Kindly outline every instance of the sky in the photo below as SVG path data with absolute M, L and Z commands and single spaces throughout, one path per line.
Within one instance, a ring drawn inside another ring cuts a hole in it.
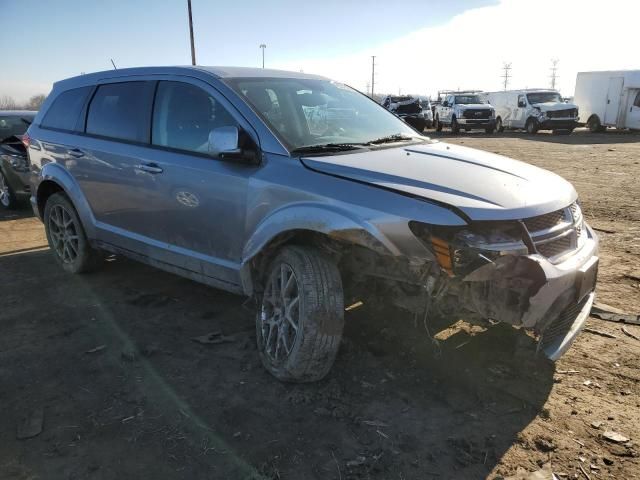
M 371 81 L 371 55 L 376 55 L 375 93 L 414 93 L 432 95 L 443 89 L 466 89 L 501 90 L 504 62 L 512 64 L 509 88 L 550 87 L 551 59 L 558 59 L 557 86 L 566 97 L 572 95 L 577 71 L 613 69 L 640 69 L 640 57 L 636 54 L 640 0 L 397 0 L 375 1 L 331 0 L 308 2 L 289 0 L 219 2 L 211 0 L 192 0 L 197 64 L 205 65 L 261 66 L 260 44 L 266 44 L 265 63 L 267 67 L 321 74 L 366 91 Z M 189 65 L 190 55 L 186 0 L 0 0 L 2 59 L 0 67 L 0 93 L 23 102 L 36 93 L 48 93 L 54 81 L 83 73 L 111 69 L 111 57 L 119 68 L 152 65 Z

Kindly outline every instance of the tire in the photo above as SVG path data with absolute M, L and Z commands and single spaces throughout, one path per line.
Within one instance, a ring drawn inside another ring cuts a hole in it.
M 0 169 L 0 206 L 5 209 L 11 210 L 16 208 L 18 204 L 18 201 L 13 190 L 10 185 L 3 172 Z
M 606 130 L 606 127 L 603 127 L 598 116 L 597 115 L 593 115 L 588 119 L 587 124 L 588 129 L 589 128 L 590 132 L 595 133 L 602 132 Z
M 451 129 L 452 133 L 457 134 L 459 133 L 460 129 L 459 125 L 455 117 L 452 117 L 451 125 Z
M 48 198 L 44 211 L 44 218 L 45 230 L 49 246 L 57 262 L 69 273 L 77 274 L 91 271 L 97 268 L 101 262 L 102 257 L 98 251 L 94 249 L 90 245 L 79 217 L 73 205 L 63 193 L 55 193 Z
M 441 121 L 440 123 L 439 118 L 440 117 L 436 116 L 434 122 L 434 127 L 437 132 L 441 132 L 443 127 Z
M 332 260 L 317 249 L 299 246 L 285 246 L 272 262 L 267 272 L 264 292 L 260 301 L 260 308 L 256 317 L 256 332 L 259 355 L 266 370 L 279 380 L 290 382 L 314 382 L 325 377 L 335 361 L 342 335 L 344 324 L 344 303 L 342 282 L 338 268 Z M 288 290 L 288 296 L 281 293 Z M 282 289 L 283 279 L 286 286 Z M 297 303 L 291 300 L 297 297 Z
M 539 126 L 538 121 L 533 118 L 529 118 L 526 123 L 525 126 L 525 130 L 530 134 L 535 134 L 538 132 Z
M 496 120 L 496 131 L 500 133 L 503 133 L 504 131 L 504 127 L 502 121 L 502 120 L 499 116 Z

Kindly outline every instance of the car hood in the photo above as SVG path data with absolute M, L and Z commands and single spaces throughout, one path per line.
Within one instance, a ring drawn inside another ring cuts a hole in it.
M 571 103 L 543 102 L 545 103 L 537 103 L 532 105 L 539 108 L 543 111 L 554 111 L 572 109 L 577 109 L 577 106 Z
M 528 218 L 564 208 L 576 200 L 577 195 L 572 185 L 557 175 L 531 165 L 502 156 L 474 149 L 436 142 L 428 144 L 422 144 L 328 156 L 304 157 L 300 160 L 307 167 L 318 172 L 356 181 L 456 207 L 472 220 L 500 220 Z

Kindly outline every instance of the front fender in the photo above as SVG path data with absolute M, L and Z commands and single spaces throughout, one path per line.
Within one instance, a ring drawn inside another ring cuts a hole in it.
M 288 205 L 273 212 L 259 223 L 251 235 L 243 250 L 241 275 L 245 291 L 250 294 L 252 290 L 252 283 L 250 267 L 250 261 L 264 249 L 273 239 L 284 233 L 302 230 L 306 230 L 324 234 L 333 239 L 347 241 L 353 244 L 360 245 L 384 255 L 400 255 L 399 249 L 391 242 L 371 223 L 362 220 L 347 211 L 331 205 L 308 202 L 300 202 L 292 205 Z
M 39 200 L 43 192 L 45 182 L 52 182 L 58 185 L 63 190 L 74 206 L 79 216 L 88 238 L 95 238 L 95 227 L 96 221 L 89 204 L 77 181 L 74 178 L 63 166 L 55 162 L 44 164 L 40 171 L 36 182 L 37 188 L 34 193 L 36 204 L 40 204 Z M 39 214 L 44 217 L 44 210 Z

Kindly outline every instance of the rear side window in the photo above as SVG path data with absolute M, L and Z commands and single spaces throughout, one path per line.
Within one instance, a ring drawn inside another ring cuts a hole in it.
M 639 90 L 635 98 L 634 105 L 634 106 L 639 107 L 640 107 L 640 92 Z
M 154 82 L 149 82 L 140 81 L 109 84 L 99 86 L 90 104 L 87 119 L 86 132 L 90 134 L 118 139 L 145 143 L 149 141 L 150 121 Z
M 41 127 L 71 131 L 75 131 L 77 126 L 80 115 L 88 95 L 93 88 L 88 86 L 79 88 L 68 90 L 59 94 L 47 111 L 41 123 Z

